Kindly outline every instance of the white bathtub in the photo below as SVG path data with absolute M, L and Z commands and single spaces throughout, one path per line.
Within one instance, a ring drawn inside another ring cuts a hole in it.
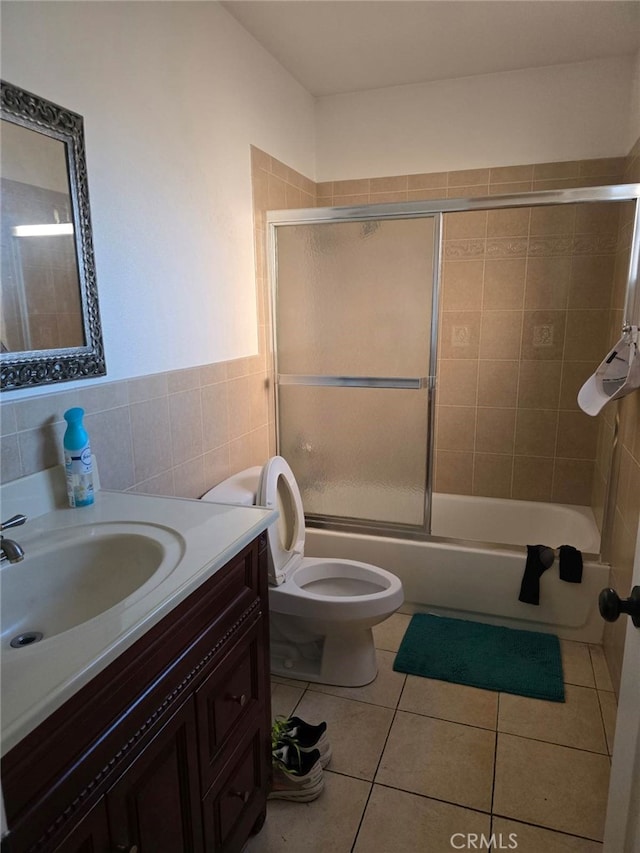
M 462 540 L 513 545 L 543 544 L 556 548 L 564 544 L 573 545 L 585 554 L 598 555 L 600 550 L 600 533 L 591 507 L 493 498 L 485 498 L 435 493 L 433 497 L 432 512 L 432 535 Z
M 562 638 L 594 643 L 601 643 L 604 624 L 598 612 L 597 600 L 600 590 L 609 585 L 609 566 L 598 562 L 599 533 L 590 509 L 582 507 L 448 495 L 434 495 L 432 535 L 478 542 L 420 541 L 307 528 L 305 553 L 309 556 L 341 557 L 372 563 L 395 573 L 403 581 L 405 600 L 402 612 L 433 612 L 475 619 L 508 626 L 555 633 Z M 559 580 L 558 561 L 542 575 L 540 582 L 540 606 L 530 605 L 517 601 L 526 559 L 526 544 L 572 545 L 582 551 L 585 557 L 582 584 L 572 584 Z M 483 543 L 501 543 L 495 546 Z

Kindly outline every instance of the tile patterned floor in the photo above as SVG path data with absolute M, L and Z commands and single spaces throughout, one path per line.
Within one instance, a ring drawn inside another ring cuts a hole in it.
M 380 671 L 372 685 L 351 689 L 273 678 L 272 707 L 273 715 L 296 713 L 313 724 L 326 719 L 334 756 L 325 774 L 325 789 L 317 800 L 307 804 L 271 801 L 263 831 L 249 841 L 247 853 L 448 853 L 455 850 L 480 849 L 480 836 L 494 836 L 494 849 L 512 849 L 520 853 L 601 853 L 616 706 L 616 701 L 601 647 L 562 640 L 566 703 L 554 703 L 394 673 L 392 663 L 410 617 L 397 613 L 374 630 Z

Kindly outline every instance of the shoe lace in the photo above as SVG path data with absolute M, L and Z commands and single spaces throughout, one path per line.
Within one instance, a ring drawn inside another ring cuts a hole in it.
M 281 742 L 287 738 L 289 726 L 290 726 L 289 719 L 282 716 L 276 716 L 276 717 L 272 725 L 271 736 L 272 749 L 275 750 L 280 742 Z
M 277 716 L 272 724 L 271 738 L 272 756 L 276 762 L 285 766 L 286 756 L 288 752 L 282 749 L 283 746 L 293 747 L 296 753 L 298 767 L 300 766 L 302 759 L 300 747 L 298 741 L 290 732 L 290 719 L 281 716 Z

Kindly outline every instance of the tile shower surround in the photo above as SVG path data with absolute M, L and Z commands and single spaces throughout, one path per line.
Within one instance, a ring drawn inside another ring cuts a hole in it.
M 436 414 L 435 489 L 441 492 L 507 498 L 590 504 L 598 439 L 598 422 L 580 413 L 576 400 L 578 389 L 599 363 L 607 344 L 607 327 L 602 322 L 602 311 L 610 308 L 615 283 L 625 278 L 625 258 L 617 250 L 619 205 L 566 205 L 549 208 L 525 208 L 445 214 Z M 318 185 L 318 205 L 358 204 L 440 198 L 484 196 L 622 182 L 624 158 L 607 159 L 334 182 Z
M 267 353 L 269 306 L 266 274 L 264 212 L 274 209 L 487 195 L 640 180 L 640 140 L 627 158 L 542 164 L 323 183 L 318 185 L 258 149 L 251 148 L 260 355 L 134 379 L 96 385 L 1 404 L 1 477 L 6 482 L 61 462 L 63 412 L 72 404 L 85 407 L 94 452 L 102 459 L 101 476 L 105 488 L 196 498 L 231 473 L 264 461 L 274 450 L 274 414 L 270 399 Z M 618 489 L 612 560 L 614 584 L 622 596 L 629 592 L 640 491 L 640 394 L 620 401 L 621 475 Z M 525 228 L 513 211 L 494 211 L 484 236 L 483 310 L 490 311 L 526 311 L 525 307 L 494 307 L 501 293 L 509 300 L 516 298 L 513 290 L 505 292 L 503 275 L 486 276 L 486 261 L 503 261 L 503 268 L 489 262 L 489 272 L 519 270 L 521 257 L 487 257 L 487 240 L 508 241 L 513 234 L 498 236 L 496 228 Z M 504 388 L 505 398 L 495 397 L 490 405 L 477 405 L 481 444 L 490 434 L 491 419 L 503 418 L 502 429 L 511 436 L 511 418 L 520 415 L 507 382 L 516 359 L 486 358 L 496 370 L 495 394 Z M 606 628 L 605 647 L 616 686 L 619 678 L 624 626 L 622 620 Z M 497 454 L 492 449 L 473 451 L 476 483 L 487 482 Z M 477 225 L 463 213 L 446 235 L 451 250 L 462 245 L 454 241 L 477 240 L 463 231 Z M 485 382 L 478 366 L 477 378 L 467 365 L 466 394 L 485 394 Z M 552 374 L 554 360 L 530 359 L 531 364 L 518 370 Z M 462 383 L 466 359 L 444 359 L 440 370 L 457 371 Z M 604 418 L 598 447 L 607 447 L 606 422 Z M 449 260 L 460 265 L 478 260 L 474 257 Z M 580 414 L 569 406 L 562 410 L 566 417 Z M 452 286 L 450 299 L 464 298 Z M 468 464 L 462 466 L 461 477 L 469 478 Z M 530 311 L 555 311 L 558 307 L 535 308 Z M 612 420 L 615 411 L 611 405 L 604 410 Z M 522 456 L 535 464 L 538 456 Z M 598 256 L 611 258 L 609 250 Z M 612 322 L 618 319 L 611 308 Z
M 439 393 L 436 433 L 436 491 L 589 505 L 599 424 L 580 413 L 576 400 L 578 389 L 600 361 L 606 345 L 606 330 L 602 322 L 602 309 L 609 309 L 614 279 L 618 210 L 602 205 L 553 207 L 453 214 L 445 216 L 442 304 L 439 349 Z

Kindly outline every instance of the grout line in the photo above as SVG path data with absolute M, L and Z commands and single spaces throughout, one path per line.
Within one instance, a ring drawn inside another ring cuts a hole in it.
M 534 823 L 510 816 L 511 815 L 496 814 L 495 816 L 514 823 L 537 828 L 569 838 L 579 839 L 602 845 L 602 840 L 597 839 L 584 835 L 579 835 L 545 825 Z
M 593 679 L 594 686 L 597 690 L 598 682 L 592 655 L 591 653 L 590 644 L 586 643 L 587 651 L 591 668 L 591 672 Z
M 397 708 L 403 713 L 411 714 L 418 717 L 436 720 L 456 725 L 463 726 L 485 732 L 494 732 L 498 730 L 495 728 L 489 728 L 474 724 L 461 722 L 457 720 L 453 720 L 443 717 L 434 716 L 433 714 L 429 714 Z
M 355 835 L 351 851 L 354 850 L 360 830 L 362 826 L 366 812 L 373 790 L 378 770 L 396 718 L 403 691 L 408 677 L 405 675 L 402 687 L 398 695 L 389 728 L 380 752 L 379 758 L 374 771 L 370 789 Z
M 501 734 L 519 738 L 520 739 L 537 743 L 542 743 L 561 748 L 573 750 L 579 752 L 597 756 L 610 758 L 608 751 L 604 752 L 598 752 L 592 749 L 581 747 L 572 746 L 567 744 L 550 741 L 532 737 L 526 735 L 518 734 L 508 731 L 498 731 L 497 734 Z M 605 737 L 605 747 L 606 745 L 606 735 Z
M 387 788 L 396 791 L 409 794 L 413 796 L 457 807 L 457 808 L 472 812 L 486 816 L 491 816 L 489 811 L 462 804 L 451 800 L 446 800 L 438 797 L 432 796 L 416 791 L 397 787 L 388 783 L 374 783 L 382 788 Z
M 495 790 L 497 767 L 497 751 L 499 731 L 500 707 L 500 701 L 502 693 L 498 692 L 496 712 L 496 717 L 495 726 L 496 724 L 494 747 L 492 784 L 491 789 L 491 802 L 490 809 L 491 813 L 490 834 L 493 832 L 493 826 Z
M 480 358 L 482 338 L 482 330 L 483 320 L 486 316 L 485 301 L 486 288 L 485 284 L 486 272 L 486 254 L 487 250 L 489 211 L 485 212 L 484 234 L 482 238 L 484 245 L 482 257 L 482 275 L 480 289 L 480 319 L 478 335 L 478 357 L 476 363 L 476 368 L 479 373 Z M 478 451 L 477 446 L 479 412 L 479 408 L 477 404 L 477 380 L 476 382 L 476 404 L 474 410 L 473 443 L 471 466 L 471 494 L 476 495 L 476 464 Z
M 357 843 L 359 833 L 365 818 L 366 813 L 373 790 L 374 786 L 373 780 L 371 780 L 369 784 L 370 784 L 370 789 L 363 807 L 359 822 L 354 835 L 352 844 L 350 848 L 351 853 L 353 852 Z
M 612 750 L 613 744 L 610 745 L 609 740 L 609 735 L 605 721 L 604 716 L 604 712 L 602 704 L 600 697 L 600 690 L 596 690 L 601 722 L 603 727 L 605 743 L 607 752 L 611 760 L 612 754 Z M 615 726 L 612 735 L 615 739 Z M 610 692 L 609 690 L 604 692 Z
M 354 702 L 372 707 L 393 711 L 397 709 L 389 705 L 384 705 L 364 699 L 350 696 L 344 696 L 326 691 L 327 690 L 320 690 L 314 689 L 314 682 L 310 682 L 307 689 L 311 692 L 317 695 L 331 696 L 332 698 Z

